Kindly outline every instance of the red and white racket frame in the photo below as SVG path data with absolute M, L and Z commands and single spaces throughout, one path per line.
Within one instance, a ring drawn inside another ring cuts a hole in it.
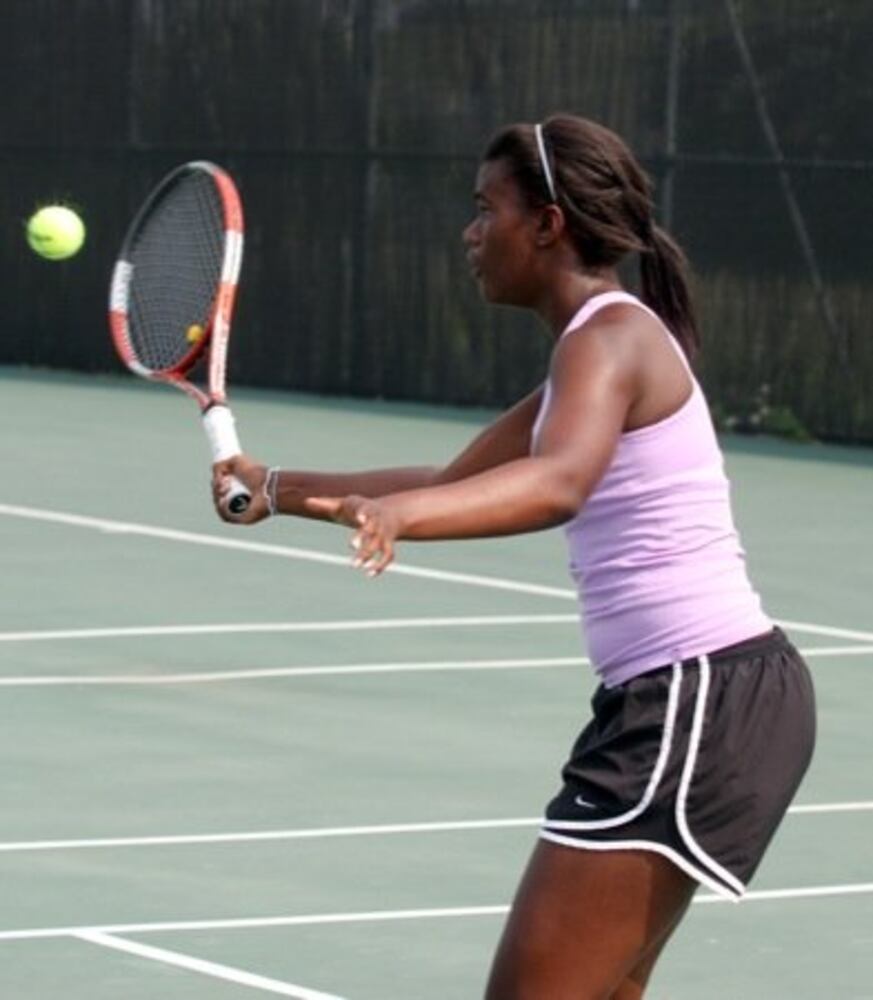
M 237 291 L 243 251 L 243 215 L 241 202 L 234 182 L 223 169 L 208 161 L 192 161 L 178 167 L 165 177 L 149 196 L 132 223 L 113 271 L 110 290 L 109 324 L 116 350 L 129 369 L 141 377 L 175 386 L 195 400 L 202 413 L 204 427 L 215 463 L 242 453 L 233 416 L 227 403 L 226 386 L 227 352 L 231 320 Z M 219 192 L 224 218 L 224 250 L 219 289 L 203 335 L 173 368 L 158 370 L 149 369 L 136 357 L 131 341 L 129 323 L 129 294 L 134 268 L 128 257 L 128 249 L 143 220 L 165 191 L 184 175 L 200 170 L 210 174 Z M 209 347 L 207 391 L 202 390 L 186 377 L 200 358 Z M 231 497 L 249 493 L 243 485 L 235 483 Z

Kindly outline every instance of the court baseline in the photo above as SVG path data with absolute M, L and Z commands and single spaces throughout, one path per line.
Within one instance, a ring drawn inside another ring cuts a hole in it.
M 246 918 L 210 919 L 199 921 L 174 921 L 93 926 L 93 925 L 0 930 L 0 942 L 7 941 L 71 937 L 96 933 L 115 935 L 279 927 L 306 926 L 373 922 L 503 915 L 508 912 L 508 904 L 422 909 L 386 910 Z M 747 892 L 742 902 L 762 902 L 790 899 L 804 899 L 867 894 L 873 893 L 873 883 L 852 883 L 837 885 L 795 887 Z M 714 894 L 698 893 L 691 902 L 698 904 L 737 904 L 735 900 Z
M 193 834 L 35 841 L 0 842 L 0 853 L 5 853 L 103 848 L 164 846 L 288 840 L 322 839 L 342 837 L 370 836 L 488 830 L 518 827 L 536 827 L 541 821 L 541 817 L 522 817 L 475 820 L 466 820 L 350 826 L 201 834 Z M 788 815 L 853 813 L 873 811 L 873 801 L 795 804 L 789 807 Z

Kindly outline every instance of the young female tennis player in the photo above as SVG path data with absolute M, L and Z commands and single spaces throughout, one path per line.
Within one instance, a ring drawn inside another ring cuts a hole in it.
M 393 469 L 342 475 L 269 470 L 242 456 L 214 467 L 214 495 L 220 515 L 230 473 L 245 481 L 255 496 L 246 524 L 276 512 L 332 519 L 352 528 L 357 565 L 375 575 L 391 563 L 397 539 L 446 539 L 513 534 L 564 525 L 592 662 L 602 682 L 593 699 L 594 717 L 581 733 L 563 770 L 563 787 L 548 806 L 539 841 L 517 894 L 491 971 L 487 1000 L 629 1000 L 640 997 L 660 951 L 688 907 L 698 883 L 733 898 L 740 898 L 808 766 L 814 741 L 814 697 L 808 670 L 783 634 L 770 622 L 749 582 L 733 521 L 723 463 L 702 392 L 689 366 L 698 344 L 682 252 L 654 220 L 650 183 L 619 137 L 591 121 L 560 114 L 539 125 L 513 125 L 492 138 L 477 175 L 475 217 L 463 234 L 470 266 L 486 300 L 532 309 L 556 340 L 546 383 L 495 421 L 448 467 Z M 623 292 L 616 267 L 631 252 L 639 256 L 642 299 Z

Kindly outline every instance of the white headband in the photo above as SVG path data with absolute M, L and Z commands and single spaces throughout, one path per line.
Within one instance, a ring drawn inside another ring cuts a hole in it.
M 535 126 L 535 133 L 540 160 L 543 171 L 550 196 L 553 203 L 557 203 L 557 199 L 556 190 L 552 173 L 549 163 L 544 140 L 542 125 L 538 122 Z

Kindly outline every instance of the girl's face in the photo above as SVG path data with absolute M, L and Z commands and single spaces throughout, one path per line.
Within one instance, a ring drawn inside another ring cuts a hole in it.
M 535 265 L 536 233 L 541 214 L 529 208 L 503 161 L 484 161 L 478 170 L 474 195 L 476 215 L 464 231 L 462 237 L 470 267 L 484 297 L 489 302 L 530 307 L 536 299 L 536 269 Z

